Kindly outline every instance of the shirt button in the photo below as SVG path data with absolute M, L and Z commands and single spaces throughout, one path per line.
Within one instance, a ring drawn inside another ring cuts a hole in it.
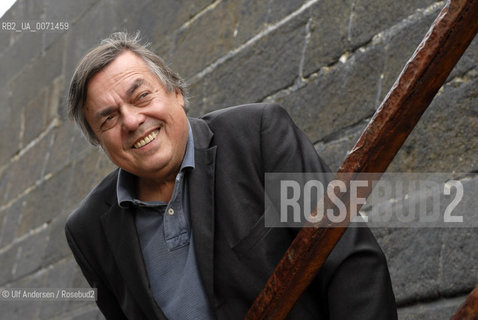
M 169 208 L 168 210 L 168 214 L 170 215 L 174 215 L 174 209 L 173 208 Z

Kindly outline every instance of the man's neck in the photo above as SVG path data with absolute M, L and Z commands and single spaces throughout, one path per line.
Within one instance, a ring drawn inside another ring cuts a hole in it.
M 175 182 L 175 176 L 171 179 L 165 179 L 161 181 L 144 179 L 138 179 L 137 190 L 137 196 L 139 200 L 144 201 L 156 201 L 169 202 L 172 196 L 174 188 Z

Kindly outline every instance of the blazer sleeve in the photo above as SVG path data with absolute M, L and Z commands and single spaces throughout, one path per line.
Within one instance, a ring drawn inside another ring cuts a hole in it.
M 68 224 L 68 222 L 65 227 L 65 232 L 67 241 L 82 272 L 91 287 L 97 289 L 97 297 L 96 303 L 106 319 L 110 319 L 127 320 L 127 318 L 120 307 L 115 297 L 108 287 L 102 282 L 88 262 L 76 242 Z
M 366 227 L 349 227 L 329 256 L 320 271 L 313 285 L 321 294 L 317 296 L 328 300 L 319 302 L 328 306 L 329 319 L 397 319 L 395 300 L 385 257 L 383 253 L 370 230 Z M 306 136 L 294 123 L 286 111 L 279 106 L 273 105 L 264 108 L 261 126 L 261 145 L 265 172 L 325 172 L 329 170 Z

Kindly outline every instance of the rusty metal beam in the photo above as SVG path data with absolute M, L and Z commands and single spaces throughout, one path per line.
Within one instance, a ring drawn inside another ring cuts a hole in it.
M 384 172 L 440 88 L 455 65 L 478 31 L 478 0 L 453 0 L 447 2 L 387 95 L 356 144 L 339 169 L 336 178 L 348 184 L 355 174 L 368 172 L 379 173 Z M 312 227 L 302 228 L 246 315 L 245 319 L 284 319 L 316 274 L 348 226 L 347 221 L 339 225 L 326 220 Z M 360 196 L 365 198 L 371 192 L 371 188 Z M 347 212 L 349 218 L 351 213 Z
M 478 286 L 476 286 L 474 290 L 470 293 L 465 301 L 460 307 L 456 313 L 449 319 L 452 320 L 478 320 Z

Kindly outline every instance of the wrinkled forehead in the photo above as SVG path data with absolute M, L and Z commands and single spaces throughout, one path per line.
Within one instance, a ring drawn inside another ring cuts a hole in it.
M 87 96 L 86 105 L 99 98 L 108 96 L 109 94 L 124 95 L 128 95 L 138 87 L 144 84 L 152 85 L 153 84 L 161 86 L 160 82 L 150 69 L 148 65 L 139 57 L 133 53 L 129 52 L 125 52 L 120 55 L 109 64 L 95 74 L 88 83 L 87 90 Z

